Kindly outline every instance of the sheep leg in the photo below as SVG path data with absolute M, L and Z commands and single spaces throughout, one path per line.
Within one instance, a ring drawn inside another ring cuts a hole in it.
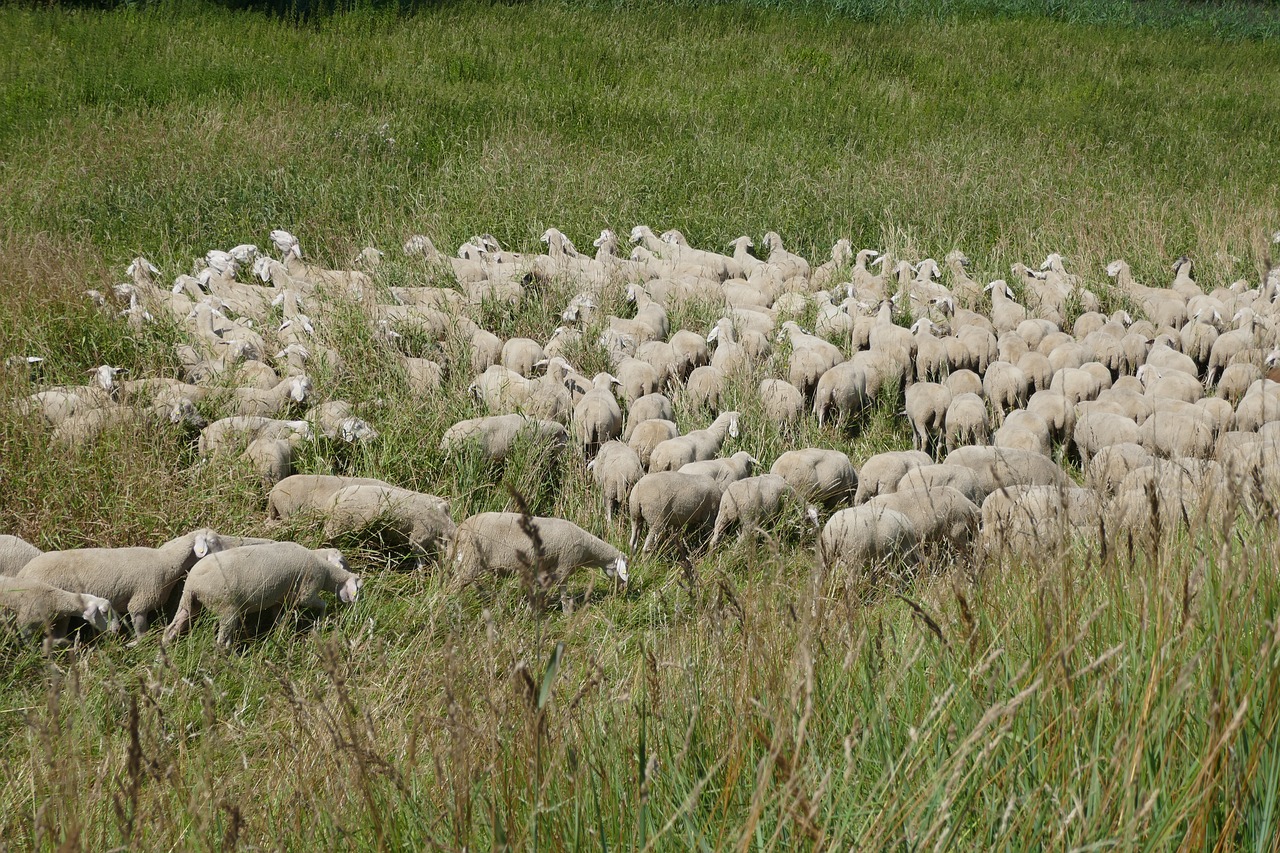
M 149 626 L 149 621 L 147 611 L 131 611 L 130 614 L 134 629 L 136 639 L 140 639 L 147 630 Z
M 231 642 L 239 632 L 243 617 L 239 611 L 233 611 L 222 614 L 216 639 L 217 644 L 225 648 L 230 648 Z
M 192 612 L 191 605 L 185 600 L 175 614 L 170 624 L 166 630 L 163 639 L 164 643 L 170 643 L 180 635 L 187 628 L 191 621 L 192 617 Z

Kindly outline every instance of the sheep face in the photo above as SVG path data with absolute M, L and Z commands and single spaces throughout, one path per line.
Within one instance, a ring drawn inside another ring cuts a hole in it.
M 342 585 L 338 592 L 339 599 L 344 603 L 354 603 L 358 596 L 359 591 L 363 585 L 363 578 L 359 576 L 352 576 Z
M 620 556 L 604 566 L 604 570 L 607 577 L 612 579 L 616 577 L 623 586 L 627 585 L 629 581 L 629 574 L 627 561 L 625 556 Z
M 100 632 L 118 632 L 120 625 L 118 617 L 114 609 L 108 600 L 89 594 L 80 594 L 83 607 L 82 618 Z

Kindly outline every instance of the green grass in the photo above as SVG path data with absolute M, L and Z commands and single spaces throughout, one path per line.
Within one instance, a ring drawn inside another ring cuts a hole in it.
M 369 582 L 355 607 L 335 607 L 313 633 L 287 620 L 230 654 L 216 653 L 208 619 L 170 650 L 153 634 L 133 649 L 114 639 L 51 654 L 6 633 L 0 637 L 0 841 L 15 848 L 276 846 L 337 848 L 1068 849 L 1083 847 L 1276 849 L 1280 832 L 1280 584 L 1273 522 L 1235 539 L 1204 530 L 1153 555 L 1050 554 L 1028 565 L 944 564 L 892 590 L 815 571 L 812 536 L 795 520 L 759 547 L 734 544 L 682 568 L 663 558 L 636 558 L 631 590 L 620 596 L 600 578 L 576 577 L 574 613 L 531 611 L 515 581 L 453 593 L 444 568 L 408 574 L 368 543 L 343 542 Z M 1012 17 L 918 16 L 903 2 L 861 21 L 815 8 L 794 14 L 738 5 L 450 5 L 399 18 L 368 11 L 295 25 L 190 4 L 110 12 L 0 8 L 0 284 L 0 352 L 45 355 L 45 382 L 80 383 L 87 368 L 106 361 L 140 374 L 176 375 L 175 328 L 133 332 L 90 306 L 83 289 L 106 290 L 140 252 L 173 277 L 198 255 L 289 227 L 312 256 L 342 265 L 366 243 L 389 249 L 382 284 L 423 282 L 427 274 L 396 248 L 415 231 L 449 249 L 478 231 L 525 250 L 551 225 L 585 246 L 602 227 L 679 227 L 698 246 L 776 228 L 793 248 L 820 259 L 839 236 L 915 259 L 962 247 L 988 279 L 1057 250 L 1100 291 L 1106 261 L 1125 256 L 1141 281 L 1167 282 L 1171 259 L 1188 252 L 1206 284 L 1257 277 L 1280 216 L 1280 102 L 1273 95 L 1280 44 Z M 321 543 L 314 523 L 267 527 L 261 485 L 239 466 L 199 464 L 190 434 L 121 432 L 79 455 L 53 450 L 46 433 L 6 408 L 0 418 L 0 527 L 46 548 L 154 543 L 201 525 Z M 386 346 L 351 312 L 323 328 L 345 366 L 316 377 L 322 397 L 355 402 L 382 437 L 355 452 L 321 442 L 299 454 L 301 470 L 371 475 L 452 498 L 456 516 L 508 506 L 510 484 L 539 512 L 570 518 L 619 544 L 627 527 L 604 521 L 580 459 L 521 454 L 499 471 L 472 455 L 444 459 L 437 442 L 450 423 L 481 414 L 457 368 L 438 397 L 414 399 Z M 788 447 L 835 446 L 860 461 L 910 438 L 889 400 L 850 430 L 807 421 L 791 434 L 764 420 L 752 392 L 764 372 L 728 389 L 745 422 L 737 443 L 768 464 Z M 574 287 L 559 282 L 490 325 L 547 339 Z M 672 321 L 702 330 L 718 310 L 693 303 Z M 711 420 L 676 401 L 682 428 Z M 581 368 L 604 363 L 589 344 L 574 355 Z M 0 399 L 32 390 L 6 376 Z M 415 355 L 458 352 L 416 340 Z

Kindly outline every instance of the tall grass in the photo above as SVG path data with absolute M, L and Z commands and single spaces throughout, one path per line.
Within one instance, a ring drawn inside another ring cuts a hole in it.
M 1203 529 L 1160 547 L 990 563 L 960 556 L 897 586 L 822 573 L 799 518 L 760 544 L 734 541 L 685 565 L 639 556 L 625 595 L 598 577 L 574 577 L 572 613 L 530 608 L 518 584 L 490 581 L 457 595 L 441 566 L 414 573 L 363 539 L 340 542 L 368 581 L 360 601 L 311 626 L 284 619 L 229 654 L 215 652 L 209 619 L 173 648 L 111 639 L 55 651 L 0 633 L 0 844 L 17 849 L 225 847 L 691 849 L 1280 848 L 1280 598 L 1274 521 L 1230 533 Z M 1103 262 L 1124 255 L 1144 281 L 1165 281 L 1170 258 L 1189 251 L 1205 284 L 1257 276 L 1276 220 L 1276 101 L 1265 97 L 1276 45 L 1187 40 L 1052 21 L 891 18 L 873 22 L 733 7 L 531 5 L 443 5 L 400 20 L 369 14 L 330 17 L 304 30 L 268 18 L 191 5 L 106 13 L 0 8 L 0 192 L 6 220 L 0 235 L 0 352 L 45 356 L 43 383 L 78 383 L 102 361 L 142 374 L 176 375 L 175 329 L 158 324 L 136 333 L 83 298 L 84 288 L 106 289 L 139 251 L 176 276 L 198 254 L 290 227 L 314 256 L 342 264 L 365 242 L 390 248 L 379 283 L 426 283 L 430 273 L 393 248 L 417 230 L 447 247 L 484 230 L 521 249 L 553 224 L 584 244 L 603 226 L 677 226 L 703 246 L 776 227 L 798 249 L 818 257 L 839 236 L 915 258 L 962 247 L 989 278 L 1056 249 L 1096 287 Z M 54 450 L 46 429 L 7 407 L 0 414 L 0 528 L 48 548 L 155 543 L 200 525 L 321 543 L 314 522 L 268 525 L 257 477 L 240 464 L 200 464 L 189 433 L 122 430 L 82 453 Z M 344 363 L 316 377 L 322 399 L 349 399 L 382 435 L 357 451 L 318 441 L 299 452 L 300 470 L 370 475 L 451 497 L 457 515 L 509 507 L 514 488 L 534 511 L 569 518 L 616 543 L 626 541 L 625 522 L 606 523 L 580 458 L 524 452 L 499 469 L 474 456 L 445 457 L 438 440 L 450 423 L 482 413 L 455 367 L 437 396 L 412 395 L 389 347 L 349 310 L 321 329 Z M 910 437 L 890 400 L 853 426 L 768 423 L 753 392 L 762 374 L 741 377 L 727 391 L 745 426 L 736 444 L 768 464 L 789 447 L 830 445 L 861 461 Z M 488 323 L 545 340 L 574 287 L 561 281 Z M 672 315 L 677 325 L 703 329 L 718 309 L 696 303 Z M 32 392 L 26 377 L 3 374 L 0 399 Z M 411 340 L 412 353 L 449 360 L 450 348 Z M 711 418 L 679 403 L 683 429 Z M 599 348 L 585 345 L 578 366 L 603 363 Z

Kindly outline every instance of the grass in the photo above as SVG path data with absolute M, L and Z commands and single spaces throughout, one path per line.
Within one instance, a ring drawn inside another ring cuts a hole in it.
M 172 649 L 107 640 L 55 653 L 0 635 L 0 844 L 15 847 L 701 848 L 1277 848 L 1280 831 L 1280 595 L 1274 522 L 1232 536 L 1206 529 L 1134 558 L 1077 551 L 1017 564 L 942 563 L 904 587 L 884 588 L 816 571 L 811 537 L 796 520 L 760 546 L 732 545 L 682 568 L 662 558 L 637 558 L 627 595 L 578 577 L 574 613 L 531 611 L 514 581 L 452 594 L 444 569 L 397 573 L 387 555 L 356 540 L 343 545 L 369 582 L 355 607 L 337 607 L 313 631 L 287 620 L 230 654 L 216 653 L 208 620 Z M 1053 20 L 882 15 L 866 21 L 732 5 L 647 7 L 455 4 L 399 18 L 367 11 L 296 26 L 264 16 L 189 4 L 107 12 L 0 7 L 0 195 L 5 215 L 0 237 L 0 352 L 44 355 L 46 382 L 80 383 L 87 368 L 106 361 L 140 374 L 176 375 L 175 328 L 131 332 L 82 298 L 84 288 L 106 289 L 139 252 L 175 276 L 206 250 L 293 229 L 312 256 L 340 265 L 368 242 L 389 249 L 382 284 L 421 283 L 427 274 L 394 249 L 412 232 L 428 233 L 444 248 L 485 230 L 523 250 L 554 225 L 584 246 L 603 227 L 679 227 L 700 246 L 777 228 L 795 249 L 820 258 L 838 236 L 914 258 L 962 247 L 987 279 L 1055 250 L 1100 290 L 1106 261 L 1125 256 L 1141 281 L 1165 282 L 1174 256 L 1192 253 L 1202 282 L 1257 277 L 1280 215 L 1274 159 L 1280 111 L 1267 86 L 1280 52 L 1275 41 L 1222 41 Z M 53 451 L 47 433 L 7 409 L 0 417 L 0 527 L 46 548 L 154 543 L 200 525 L 320 543 L 314 524 L 267 528 L 261 488 L 247 469 L 199 464 L 190 434 L 121 432 L 80 455 Z M 383 437 L 356 452 L 321 443 L 302 453 L 301 470 L 365 474 L 452 497 L 457 516 L 508 506 L 510 485 L 538 512 L 569 518 L 618 543 L 626 526 L 604 523 L 580 460 L 525 452 L 498 471 L 472 456 L 446 460 L 435 448 L 448 424 L 480 414 L 458 369 L 432 399 L 410 395 L 388 349 L 350 312 L 323 330 L 345 365 L 316 378 L 323 396 L 355 402 Z M 764 420 L 752 393 L 758 374 L 728 389 L 745 422 L 736 444 L 768 464 L 788 447 L 835 446 L 860 461 L 909 438 L 891 399 L 851 429 L 807 422 L 791 434 Z M 573 288 L 559 282 L 509 313 L 489 311 L 492 326 L 546 340 Z M 672 320 L 699 329 L 718 314 L 712 305 L 691 304 Z M 5 376 L 0 398 L 31 392 L 23 380 Z M 684 429 L 711 419 L 676 402 Z M 583 346 L 578 366 L 603 363 L 596 347 Z M 446 357 L 432 342 L 414 341 L 414 353 Z

